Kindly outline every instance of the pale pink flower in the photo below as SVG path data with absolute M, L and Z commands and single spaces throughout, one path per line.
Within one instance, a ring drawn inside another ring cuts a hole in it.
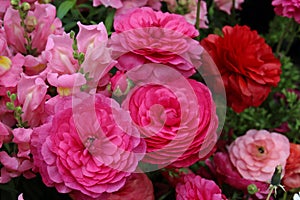
M 102 22 L 97 25 L 83 25 L 79 22 L 78 21 L 79 31 L 79 32 L 76 38 L 77 40 L 78 48 L 79 52 L 87 53 L 86 52 L 88 48 L 89 47 L 94 48 L 95 46 L 100 44 L 101 43 L 107 44 L 108 39 L 108 35 L 105 27 L 103 23 Z
M 286 163 L 288 157 L 290 153 L 290 146 L 289 141 L 287 137 L 281 134 L 273 132 L 271 133 L 265 130 L 249 130 L 246 134 L 237 138 L 229 147 L 229 152 L 230 158 L 233 164 L 237 169 L 243 178 L 250 180 L 260 181 L 265 182 L 270 181 L 277 165 L 281 165 L 283 169 L 282 177 L 284 174 L 284 170 Z
M 216 130 L 218 122 L 214 103 L 210 92 L 207 87 L 200 83 L 193 80 L 187 80 L 180 74 L 173 71 L 166 71 L 167 67 L 163 66 L 160 68 L 156 65 L 153 75 L 162 76 L 159 80 L 163 80 L 166 86 L 155 84 L 155 81 L 151 75 L 143 74 L 138 72 L 134 74 L 139 77 L 148 77 L 149 82 L 145 82 L 139 88 L 139 82 L 127 96 L 122 105 L 126 109 L 130 111 L 131 117 L 138 127 L 147 144 L 147 153 L 142 161 L 163 166 L 170 165 L 176 167 L 187 167 L 208 155 L 211 151 L 217 137 Z M 167 74 L 172 74 L 171 77 L 167 77 Z
M 79 68 L 78 61 L 74 59 L 73 55 L 73 51 L 72 47 L 73 41 L 70 37 L 70 35 L 65 33 L 62 35 L 51 35 L 49 36 L 45 51 L 44 53 L 46 58 L 48 62 L 47 66 L 49 71 L 52 72 L 60 74 L 58 75 L 67 74 L 71 74 L 76 72 Z
M 1 27 L 0 30 L 0 48 L 1 56 L 5 56 L 9 57 L 13 56 L 11 55 L 12 53 L 8 46 L 7 41 L 7 37 L 5 31 L 3 27 Z M 1 22 L 0 24 L 1 24 L 0 26 L 2 26 Z M 1 6 L 1 2 L 0 4 Z
M 121 0 L 93 0 L 93 6 L 95 7 L 100 5 L 104 5 L 106 7 L 110 6 L 117 9 L 121 8 L 123 5 Z
M 300 2 L 297 0 L 273 0 L 272 3 L 273 6 L 275 7 L 274 10 L 276 14 L 282 16 L 290 18 L 294 18 L 296 22 L 300 24 Z
M 176 187 L 176 200 L 192 200 L 190 199 L 197 200 L 203 200 L 201 199 L 210 200 L 226 200 L 226 197 L 223 195 L 221 190 L 215 182 L 211 180 L 204 179 L 199 176 L 191 174 L 184 176 L 182 182 L 178 183 Z
M 49 122 L 39 127 L 34 129 L 31 142 L 32 151 L 36 169 L 41 174 L 43 181 L 48 187 L 53 186 L 61 193 L 80 192 L 92 198 L 98 198 L 105 192 L 111 193 L 119 190 L 125 185 L 126 179 L 131 173 L 135 171 L 139 160 L 142 158 L 145 150 L 145 145 L 139 136 L 139 132 L 132 126 L 128 113 L 120 109 L 118 104 L 111 99 L 97 94 L 94 99 L 89 97 L 82 99 L 73 99 L 69 97 L 60 98 L 63 102 L 57 101 L 56 104 L 69 102 L 71 107 L 73 102 L 73 108 L 61 109 L 57 111 Z M 68 101 L 62 100 L 67 98 Z M 64 105 L 59 106 L 64 108 Z
M 214 0 L 214 2 L 218 8 L 219 9 L 225 12 L 229 15 L 231 14 L 232 5 L 233 1 L 231 0 Z M 243 0 L 235 0 L 235 4 L 234 8 L 237 9 L 241 10 L 241 4 L 245 1 Z
M 17 94 L 19 102 L 22 106 L 22 110 L 23 112 L 22 117 L 23 121 L 27 121 L 31 128 L 40 125 L 44 111 L 44 105 L 47 98 L 48 98 L 47 91 L 48 86 L 45 83 L 43 79 L 39 76 L 28 76 L 22 73 L 22 77 L 17 87 Z
M 22 193 L 18 196 L 18 200 L 24 200 L 23 195 L 23 193 Z
M 205 1 L 201 1 L 200 8 L 199 24 L 199 28 L 204 28 L 204 29 L 208 28 L 207 23 L 208 25 L 207 10 L 207 6 Z M 190 12 L 184 15 L 185 19 L 190 23 L 195 26 L 197 14 L 197 4 L 198 0 L 194 0 L 196 1 L 193 1 L 189 4 L 190 6 L 189 10 Z
M 30 159 L 30 140 L 32 132 L 32 129 L 18 128 L 14 129 L 12 131 L 13 137 L 14 135 L 12 142 L 13 142 L 18 145 L 18 150 L 17 157 L 22 158 L 20 157 Z
M 1 174 L 0 179 L 0 183 L 6 183 L 10 181 L 11 179 L 19 176 L 23 174 L 24 177 L 27 178 L 32 178 L 35 176 L 31 171 L 31 170 L 33 167 L 33 163 L 29 160 L 25 158 L 20 158 L 9 156 L 6 151 L 1 151 L 0 154 L 0 162 L 3 166 L 0 173 Z
M 132 66 L 132 61 L 127 66 L 126 59 L 130 54 L 130 59 L 140 60 L 144 59 L 144 63 L 151 62 L 165 64 L 174 68 L 181 72 L 186 77 L 191 76 L 195 71 L 195 66 L 200 66 L 201 63 L 199 59 L 203 49 L 196 40 L 191 39 L 200 33 L 180 15 L 167 13 L 163 13 L 160 11 L 156 12 L 150 8 L 145 7 L 135 9 L 123 15 L 120 15 L 115 18 L 114 25 L 116 32 L 112 34 L 110 43 L 113 50 L 113 58 L 123 59 L 122 66 L 117 66 L 118 68 L 123 69 L 130 70 L 130 67 L 135 67 L 139 65 Z
M 10 58 L 6 56 L 0 56 L 0 86 L 9 87 L 15 87 L 20 79 L 21 78 L 20 75 L 23 70 L 22 67 L 24 63 L 24 56 L 20 55 L 22 54 L 18 54 L 11 58 Z
M 63 30 L 61 21 L 56 17 L 56 9 L 54 5 L 48 4 L 40 4 L 36 2 L 35 7 L 33 11 L 29 11 L 27 16 L 25 20 L 25 24 L 31 29 L 29 35 L 32 39 L 32 49 L 36 49 L 35 55 L 41 53 L 45 48 L 49 35 L 54 34 L 62 34 Z M 4 27 L 6 34 L 10 36 L 7 38 L 8 44 L 12 46 L 16 51 L 22 53 L 26 53 L 25 45 L 27 42 L 24 37 L 24 29 L 21 27 L 20 22 L 21 20 L 18 11 L 13 9 L 12 7 L 9 7 L 4 17 Z
M 3 17 L 7 9 L 10 5 L 10 1 L 6 0 L 0 0 L 0 19 L 3 19 Z

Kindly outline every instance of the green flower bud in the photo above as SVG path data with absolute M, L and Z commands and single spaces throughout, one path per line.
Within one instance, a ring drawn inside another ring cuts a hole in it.
M 21 1 L 17 0 L 11 0 L 10 3 L 14 9 L 17 9 L 19 5 L 19 3 Z
M 10 110 L 14 110 L 15 108 L 14 104 L 11 102 L 7 102 L 6 105 L 7 109 Z
M 282 166 L 281 165 L 277 165 L 279 166 L 276 166 L 274 173 L 271 180 L 271 184 L 274 186 L 279 186 L 281 181 L 282 170 Z
M 29 3 L 27 2 L 23 2 L 21 5 L 21 10 L 25 12 L 29 11 L 31 7 Z
M 17 94 L 11 94 L 10 97 L 11 101 L 15 101 L 17 96 L 15 95 Z
M 247 186 L 247 190 L 250 195 L 252 195 L 258 192 L 258 189 L 256 185 L 255 184 L 251 184 Z

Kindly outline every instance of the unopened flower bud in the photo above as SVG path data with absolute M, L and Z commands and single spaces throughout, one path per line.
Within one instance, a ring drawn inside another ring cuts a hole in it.
M 38 22 L 37 21 L 36 17 L 34 16 L 27 16 L 25 22 L 26 31 L 29 33 L 32 33 L 30 32 L 34 31 L 35 28 Z
M 21 5 L 21 10 L 25 12 L 29 11 L 31 7 L 29 3 L 27 2 L 23 2 Z
M 11 0 L 10 2 L 11 6 L 15 9 L 17 9 L 19 5 L 19 0 Z
M 13 103 L 11 102 L 7 102 L 6 105 L 7 109 L 10 110 L 14 110 L 15 107 Z
M 258 192 L 258 189 L 256 185 L 255 184 L 251 184 L 247 186 L 247 190 L 250 195 L 252 195 Z

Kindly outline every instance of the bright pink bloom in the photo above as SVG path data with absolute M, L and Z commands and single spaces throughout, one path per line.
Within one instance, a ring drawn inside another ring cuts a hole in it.
M 3 17 L 7 9 L 10 5 L 10 1 L 6 0 L 0 0 L 0 19 L 3 19 Z
M 79 68 L 78 61 L 74 59 L 73 55 L 73 51 L 72 47 L 73 41 L 70 37 L 70 35 L 65 33 L 62 35 L 51 35 L 49 36 L 45 51 L 45 58 L 46 56 L 48 62 L 47 66 L 49 71 L 52 72 L 60 74 L 58 75 L 67 74 L 71 74 L 76 72 Z
M 24 69 L 24 73 L 31 76 L 34 75 L 39 75 L 37 74 L 43 75 L 41 74 L 47 73 L 45 70 L 47 66 L 47 60 L 44 53 L 36 57 L 31 55 L 26 55 L 25 58 Z
M 11 57 L 11 51 L 8 46 L 7 41 L 7 37 L 5 31 L 3 27 L 1 27 L 0 30 L 0 48 L 1 56 L 4 56 Z
M 93 48 L 101 43 L 107 44 L 108 39 L 108 35 L 105 27 L 103 23 L 102 22 L 97 25 L 83 25 L 79 22 L 78 21 L 79 31 L 79 32 L 76 38 L 77 40 L 78 48 L 79 52 L 81 52 L 86 53 L 88 48 L 89 47 Z
M 154 200 L 154 195 L 153 186 L 151 181 L 147 176 L 146 174 L 142 173 L 135 173 L 128 177 L 125 186 L 118 191 L 113 193 L 108 196 L 107 200 L 129 200 L 133 199 L 148 200 Z
M 214 0 L 215 3 L 218 8 L 219 9 L 225 12 L 229 15 L 231 14 L 232 5 L 233 1 L 231 0 Z M 240 9 L 238 10 L 242 9 L 241 6 L 241 4 L 245 1 L 243 0 L 235 0 L 235 9 Z
M 212 160 L 208 158 L 205 162 L 206 166 L 208 166 L 211 172 L 213 173 L 213 177 L 216 178 L 218 184 L 220 185 L 224 183 L 226 183 L 236 189 L 241 190 L 246 194 L 248 194 L 248 190 L 247 189 L 248 185 L 252 184 L 256 185 L 259 191 L 253 195 L 251 197 L 259 199 L 266 199 L 267 196 L 269 192 L 269 184 L 264 182 L 255 181 L 246 179 L 241 176 L 237 170 L 232 164 L 229 157 L 228 153 L 219 152 L 214 155 Z
M 184 176 L 182 182 L 177 184 L 176 189 L 176 200 L 192 200 L 190 199 L 197 200 L 203 200 L 201 199 L 210 200 L 226 200 L 226 198 L 222 193 L 221 189 L 216 185 L 216 183 L 211 180 L 204 179 L 199 176 L 191 174 Z
M 133 89 L 126 98 L 122 106 L 130 111 L 131 117 L 140 130 L 147 144 L 147 153 L 143 161 L 162 166 L 171 165 L 175 167 L 187 167 L 208 155 L 216 141 L 216 130 L 218 122 L 214 103 L 210 92 L 207 87 L 200 83 L 193 80 L 187 80 L 178 73 L 172 73 L 166 70 L 164 65 L 160 71 L 156 71 L 156 75 L 160 75 L 164 74 L 164 81 L 167 81 L 166 73 L 172 75 L 173 80 L 168 80 L 167 87 L 155 84 L 151 76 L 147 76 L 150 83 Z M 155 70 L 160 69 L 156 65 Z
M 294 18 L 297 23 L 300 23 L 300 2 L 297 0 L 273 0 L 272 3 L 273 6 L 275 7 L 274 10 L 276 14 L 282 16 L 290 18 Z
M 11 58 L 10 58 L 6 56 L 0 56 L 0 86 L 9 87 L 15 87 L 20 79 L 20 75 L 23 70 L 22 67 L 24 63 L 24 56 L 20 55 L 22 54 L 17 54 L 17 55 Z
M 22 74 L 22 78 L 18 84 L 17 90 L 17 94 L 19 102 L 22 106 L 23 113 L 22 116 L 23 121 L 27 121 L 31 128 L 40 125 L 44 111 L 44 106 L 45 102 L 48 97 L 48 95 L 46 95 L 48 86 L 47 86 L 42 78 L 38 76 L 28 76 L 24 74 Z
M 284 170 L 286 161 L 290 153 L 290 146 L 289 141 L 287 137 L 281 134 L 275 132 L 271 133 L 265 130 L 249 130 L 246 134 L 237 138 L 229 147 L 229 152 L 230 158 L 233 164 L 237 169 L 243 178 L 250 180 L 254 180 L 259 181 L 266 182 L 270 181 L 277 165 L 281 165 Z
M 34 129 L 31 143 L 33 156 L 36 168 L 40 173 L 44 183 L 48 186 L 55 186 L 60 193 L 80 192 L 92 198 L 97 198 L 105 192 L 111 193 L 117 191 L 124 186 L 127 177 L 136 170 L 138 162 L 143 156 L 145 149 L 144 144 L 140 138 L 138 131 L 131 125 L 129 114 L 119 108 L 119 105 L 111 99 L 97 94 L 94 99 L 90 97 L 83 99 L 72 99 L 71 97 L 59 98 L 63 101 L 57 101 L 56 104 L 64 104 L 70 102 L 69 107 L 73 104 L 73 108 L 69 108 L 57 110 L 50 122 Z M 61 108 L 65 107 L 65 105 L 60 105 Z
M 113 49 L 113 54 L 115 58 L 126 60 L 129 54 L 131 59 L 140 60 L 144 59 L 144 64 L 149 62 L 166 64 L 178 70 L 186 77 L 191 76 L 195 71 L 195 67 L 200 66 L 200 56 L 203 50 L 197 41 L 191 39 L 200 33 L 180 15 L 167 13 L 163 13 L 160 11 L 156 12 L 151 9 L 152 8 L 142 7 L 115 18 L 114 25 L 116 32 L 112 34 L 111 41 L 111 46 Z M 132 66 L 132 62 L 127 63 L 123 61 L 122 65 L 117 68 L 130 70 Z M 137 67 L 139 63 L 138 64 L 133 67 Z
M 13 137 L 14 135 L 12 142 L 13 142 L 18 145 L 18 150 L 17 157 L 22 158 L 20 157 L 30 159 L 30 140 L 32 132 L 32 129 L 18 128 L 14 129 L 12 131 Z

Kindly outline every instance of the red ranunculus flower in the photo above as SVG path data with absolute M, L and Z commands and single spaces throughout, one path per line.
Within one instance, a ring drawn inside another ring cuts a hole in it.
M 300 187 L 300 161 L 299 163 L 300 157 L 300 145 L 291 143 L 290 146 L 290 154 L 287 160 L 287 163 L 285 169 L 286 170 L 285 175 L 283 178 L 283 183 L 284 185 L 287 189 L 298 188 Z
M 228 105 L 236 112 L 241 112 L 248 107 L 253 106 L 257 107 L 267 98 L 272 86 L 277 86 L 280 79 L 281 65 L 279 60 L 273 55 L 271 47 L 267 45 L 262 37 L 260 37 L 256 31 L 251 31 L 249 27 L 237 25 L 233 27 L 227 26 L 223 27 L 223 36 L 214 35 L 210 35 L 200 42 L 210 54 L 218 68 L 222 77 L 226 91 Z

